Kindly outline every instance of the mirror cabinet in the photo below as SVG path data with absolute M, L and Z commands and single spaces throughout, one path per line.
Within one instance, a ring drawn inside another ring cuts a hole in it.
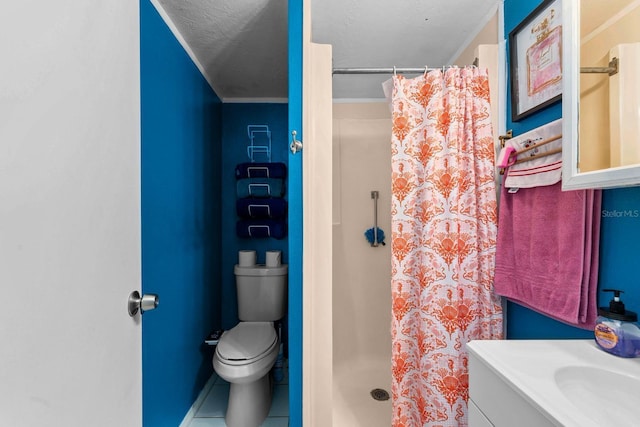
M 640 2 L 636 0 L 562 0 L 563 44 L 563 107 L 563 190 L 587 188 L 613 188 L 640 184 Z

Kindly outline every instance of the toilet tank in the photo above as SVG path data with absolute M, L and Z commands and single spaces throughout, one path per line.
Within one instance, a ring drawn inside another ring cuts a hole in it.
M 287 281 L 288 266 L 284 264 L 276 267 L 267 267 L 263 265 L 256 265 L 248 267 L 235 266 L 234 271 L 236 278 L 236 282 L 238 305 L 238 313 L 240 321 L 275 321 L 284 317 L 286 313 Z

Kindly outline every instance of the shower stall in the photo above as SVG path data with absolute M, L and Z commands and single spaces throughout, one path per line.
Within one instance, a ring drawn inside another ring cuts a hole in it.
M 338 427 L 386 427 L 391 425 L 392 411 L 391 399 L 385 399 L 391 391 L 391 136 L 392 127 L 390 107 L 385 101 L 342 103 L 331 99 L 331 46 L 309 43 L 305 66 L 305 102 L 303 175 L 304 203 L 303 349 L 303 420 L 305 424 Z M 385 245 L 371 246 L 365 235 L 377 219 L 377 227 L 385 232 Z M 479 53 L 481 67 L 485 57 L 497 67 L 497 44 L 490 55 Z M 490 76 L 492 88 L 497 87 L 497 71 Z M 374 191 L 378 192 L 376 216 L 372 195 Z M 498 117 L 496 101 L 494 115 Z
M 333 427 L 385 427 L 391 424 L 392 406 L 386 394 L 391 392 L 391 200 L 391 134 L 392 128 L 390 107 L 385 101 L 361 103 L 334 103 L 332 119 L 333 136 L 332 187 L 332 236 L 333 262 L 331 315 L 332 323 L 331 400 Z M 483 45 L 476 48 L 476 53 L 490 70 L 491 88 L 497 88 L 497 76 L 498 50 L 496 45 Z M 386 235 L 385 245 L 371 246 L 364 232 L 374 226 L 374 219 Z M 492 100 L 494 117 L 498 117 L 498 90 L 493 89 Z M 374 211 L 373 191 L 378 191 L 377 212 Z M 496 141 L 498 132 L 493 131 Z
M 348 104 L 338 103 L 333 105 L 333 312 L 333 371 L 332 375 L 333 393 L 333 427 L 385 427 L 391 424 L 391 401 L 384 392 L 390 393 L 391 379 L 391 337 L 390 332 L 391 301 L 390 204 L 391 182 L 391 117 L 389 107 L 385 102 Z M 365 231 L 373 227 L 377 218 L 377 225 L 386 235 L 386 243 L 373 246 L 365 237 Z M 379 196 L 376 204 L 371 191 L 377 191 Z M 377 216 L 374 211 L 377 203 Z

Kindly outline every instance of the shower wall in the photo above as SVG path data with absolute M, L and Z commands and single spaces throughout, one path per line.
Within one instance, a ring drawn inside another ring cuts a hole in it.
M 375 388 L 390 390 L 391 378 L 390 364 L 391 356 L 391 338 L 390 334 L 391 312 L 390 198 L 391 186 L 391 123 L 389 107 L 386 103 L 361 103 L 357 104 L 334 104 L 333 113 L 333 426 L 389 426 L 391 418 L 391 402 L 374 401 L 368 393 Z M 363 235 L 374 224 L 374 203 L 370 191 L 378 191 L 378 225 L 385 233 L 387 245 L 372 247 Z
M 333 163 L 333 259 L 334 365 L 358 357 L 378 357 L 390 360 L 391 349 L 390 330 L 391 296 L 390 289 L 390 245 L 371 247 L 363 233 L 373 226 L 374 216 L 371 191 L 379 191 L 378 210 L 378 225 L 385 233 L 388 244 L 390 240 L 390 227 L 391 153 L 390 149 L 391 125 L 389 107 L 383 103 L 364 103 L 360 104 L 334 104 L 333 115 Z

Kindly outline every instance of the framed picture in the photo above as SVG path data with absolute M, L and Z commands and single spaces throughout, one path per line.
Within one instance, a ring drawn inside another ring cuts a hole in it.
M 545 0 L 509 34 L 511 98 L 512 121 L 517 121 L 560 100 L 562 95 L 562 39 L 561 0 Z

